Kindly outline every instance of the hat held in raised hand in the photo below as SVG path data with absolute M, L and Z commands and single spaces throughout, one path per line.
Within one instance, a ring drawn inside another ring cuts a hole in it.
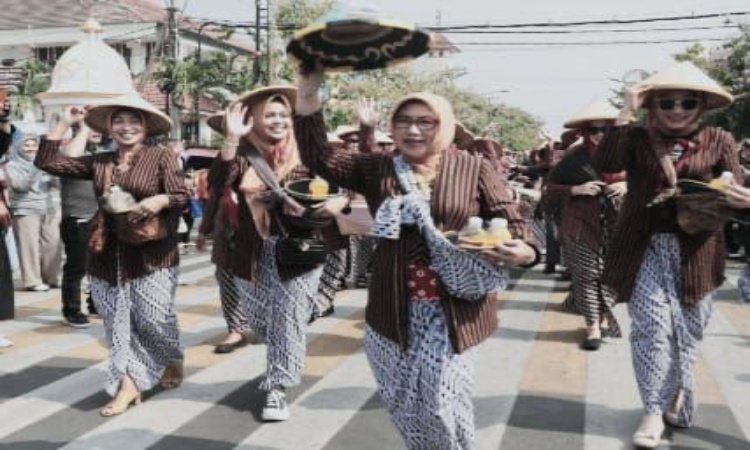
M 377 8 L 365 2 L 342 1 L 337 4 L 332 12 L 314 23 L 296 33 L 287 46 L 287 53 L 307 68 L 313 68 L 317 64 L 330 71 L 354 71 L 384 68 L 414 59 L 428 52 L 430 47 L 430 35 L 411 24 L 385 17 Z

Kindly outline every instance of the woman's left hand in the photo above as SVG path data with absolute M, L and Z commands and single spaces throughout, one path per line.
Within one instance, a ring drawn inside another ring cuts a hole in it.
M 312 216 L 316 218 L 332 218 L 341 213 L 350 203 L 350 199 L 345 196 L 338 196 L 321 203 L 312 207 L 313 211 Z
M 504 266 L 514 267 L 531 264 L 536 258 L 536 253 L 534 249 L 524 241 L 515 239 L 508 242 L 501 244 L 490 250 L 486 250 L 481 253 L 482 257 L 492 264 Z
M 627 193 L 627 184 L 626 180 L 621 182 L 616 182 L 605 186 L 604 191 L 608 198 L 614 199 L 615 198 L 619 198 L 623 196 Z
M 141 220 L 144 220 L 156 215 L 168 206 L 169 202 L 169 198 L 165 195 L 158 195 L 149 197 L 142 200 L 137 204 L 133 211 L 136 213 L 136 217 Z
M 744 187 L 733 183 L 729 187 L 724 190 L 725 201 L 728 206 L 735 209 L 750 209 L 750 189 Z

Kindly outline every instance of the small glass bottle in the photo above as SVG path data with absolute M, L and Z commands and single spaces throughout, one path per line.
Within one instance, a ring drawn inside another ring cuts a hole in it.
M 513 239 L 508 227 L 508 221 L 504 218 L 495 218 L 491 220 L 489 228 L 488 228 L 485 242 L 489 245 L 495 246 L 506 243 Z
M 483 228 L 483 220 L 479 217 L 474 216 L 469 218 L 467 224 L 459 233 L 459 237 L 471 243 L 475 243 L 481 245 L 484 241 L 486 233 Z

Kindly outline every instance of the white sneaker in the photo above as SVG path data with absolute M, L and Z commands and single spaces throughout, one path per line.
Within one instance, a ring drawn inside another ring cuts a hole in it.
M 1 335 L 0 336 L 0 348 L 4 348 L 9 347 L 13 345 L 13 342 Z
M 274 389 L 267 393 L 266 403 L 262 412 L 262 420 L 268 422 L 276 422 L 289 420 L 290 412 L 287 405 L 285 391 Z
M 27 288 L 28 291 L 35 292 L 47 292 L 51 289 L 48 285 L 43 283 L 43 284 L 36 285 L 31 287 Z
M 659 445 L 663 433 L 665 429 L 665 425 L 662 416 L 656 415 L 645 415 L 639 427 L 633 436 L 633 444 L 637 447 L 649 449 L 655 448 Z

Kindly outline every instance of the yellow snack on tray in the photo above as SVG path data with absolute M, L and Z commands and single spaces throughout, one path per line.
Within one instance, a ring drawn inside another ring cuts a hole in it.
M 723 190 L 730 186 L 733 179 L 733 175 L 732 172 L 726 171 L 721 174 L 721 176 L 712 180 L 709 184 L 711 188 L 719 190 Z
M 313 200 L 324 200 L 329 193 L 329 184 L 321 178 L 317 177 L 311 181 L 309 185 L 309 191 L 311 196 Z

